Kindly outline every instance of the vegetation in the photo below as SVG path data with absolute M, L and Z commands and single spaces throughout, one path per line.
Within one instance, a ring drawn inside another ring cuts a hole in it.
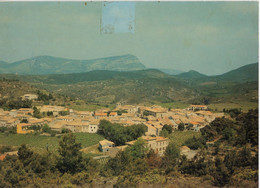
M 127 127 L 125 127 L 119 124 L 113 124 L 110 122 L 105 120 L 101 120 L 99 126 L 99 132 L 104 135 L 106 139 L 113 141 L 115 144 L 116 145 L 124 145 L 126 141 L 127 142 L 130 141 L 135 140 L 139 137 L 143 135 L 147 131 L 147 127 L 146 126 L 142 124 L 138 125 L 134 125 Z
M 58 151 L 59 140 L 60 138 L 56 136 L 57 137 L 45 136 L 40 136 L 37 134 L 25 134 L 27 135 L 19 134 L 12 134 L 0 133 L 0 145 L 11 146 L 19 146 L 22 144 L 28 144 L 26 145 L 34 150 L 32 151 L 41 152 L 46 151 L 46 147 L 48 144 L 48 149 L 49 151 L 57 153 Z M 82 147 L 88 147 L 97 144 L 101 140 L 105 138 L 101 135 L 97 134 L 85 133 L 73 133 L 76 137 L 76 141 L 82 144 Z

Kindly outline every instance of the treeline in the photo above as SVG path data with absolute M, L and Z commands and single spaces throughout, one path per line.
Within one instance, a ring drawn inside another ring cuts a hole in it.
M 59 144 L 58 155 L 48 151 L 41 153 L 37 153 L 26 147 L 26 145 L 21 145 L 18 151 L 18 156 L 11 156 L 7 155 L 3 161 L 0 161 L 0 187 L 28 187 L 29 185 L 32 187 L 50 187 L 62 185 L 69 188 L 72 184 L 76 185 L 80 185 L 88 183 L 97 175 L 98 169 L 99 164 L 94 160 L 88 157 L 84 157 L 80 151 L 81 147 L 81 144 L 75 142 L 75 136 L 72 134 L 66 134 L 62 139 Z
M 105 136 L 105 138 L 114 142 L 116 146 L 123 145 L 129 141 L 135 140 L 139 137 L 143 135 L 147 131 L 147 127 L 146 126 L 142 124 L 129 126 L 130 127 L 125 127 L 122 125 L 118 124 L 114 124 L 110 122 L 105 120 L 101 120 L 99 126 L 99 133 Z
M 208 176 L 208 178 L 212 179 L 215 185 L 219 186 L 230 185 L 238 186 L 240 182 L 250 181 L 258 181 L 258 110 L 249 110 L 248 113 L 237 113 L 235 120 L 232 120 L 224 118 L 217 118 L 207 126 L 202 129 L 201 128 L 202 138 L 194 138 L 187 140 L 185 144 L 189 147 L 193 149 L 201 148 L 202 151 L 190 160 L 184 158 L 181 162 L 180 171 L 186 174 L 190 174 L 194 176 Z M 208 147 L 205 141 L 214 141 L 212 146 Z M 202 148 L 208 148 L 207 150 Z
M 253 145 L 254 146 L 258 145 L 258 109 L 254 109 L 256 110 L 251 110 L 250 109 L 248 113 L 240 113 L 236 116 L 235 121 L 224 118 L 217 118 L 207 126 L 200 130 L 203 136 L 207 141 L 211 141 L 215 139 L 220 138 L 224 141 L 225 141 L 234 146 L 240 146 L 244 145 L 248 143 Z
M 28 100 L 16 99 L 11 100 L 5 99 L 1 99 L 0 102 L 0 107 L 4 109 L 5 110 L 19 109 L 22 108 L 31 108 L 32 106 L 32 101 L 27 99 Z

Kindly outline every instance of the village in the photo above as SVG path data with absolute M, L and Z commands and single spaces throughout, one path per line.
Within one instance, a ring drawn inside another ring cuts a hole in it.
M 118 103 L 115 109 L 111 110 L 112 109 L 105 108 L 94 111 L 78 111 L 61 106 L 53 106 L 49 105 L 37 106 L 33 108 L 27 108 L 13 109 L 9 111 L 0 110 L 0 127 L 16 127 L 17 134 L 27 134 L 35 131 L 30 127 L 36 126 L 41 127 L 44 125 L 48 125 L 52 131 L 61 132 L 64 130 L 68 130 L 74 133 L 78 132 L 93 133 L 97 133 L 99 128 L 99 124 L 101 120 L 106 120 L 112 123 L 120 124 L 124 126 L 130 126 L 138 124 L 143 124 L 147 127 L 147 131 L 143 137 L 149 147 L 157 151 L 158 155 L 163 155 L 164 152 L 169 142 L 169 138 L 163 138 L 160 134 L 164 125 L 168 125 L 172 127 L 173 130 L 177 130 L 181 124 L 186 129 L 197 132 L 215 119 L 215 118 L 224 116 L 224 113 L 214 113 L 208 110 L 207 105 L 191 105 L 186 109 L 164 108 L 160 106 L 124 105 Z M 110 152 L 114 150 L 123 150 L 126 146 L 117 146 L 116 148 L 114 143 L 108 140 L 99 141 L 99 150 L 102 152 Z M 27 94 L 21 97 L 25 99 L 33 100 L 37 99 L 37 95 L 31 94 Z M 34 118 L 35 109 L 44 116 L 41 118 Z M 126 145 L 131 145 L 136 141 L 126 142 Z

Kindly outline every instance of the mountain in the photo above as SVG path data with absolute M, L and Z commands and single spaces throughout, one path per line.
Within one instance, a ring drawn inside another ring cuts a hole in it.
M 193 79 L 204 78 L 209 77 L 205 75 L 193 70 L 188 71 L 190 72 L 185 72 L 178 75 L 176 76 L 184 79 Z
M 49 56 L 40 56 L 12 63 L 0 63 L 0 73 L 13 74 L 33 75 L 52 74 L 58 74 L 77 73 L 88 72 L 94 70 L 106 70 L 123 71 L 127 71 L 140 70 L 145 69 L 145 66 L 140 62 L 138 58 L 132 55 L 128 54 L 128 55 L 117 56 L 88 60 L 77 60 L 61 58 Z
M 177 77 L 187 81 L 188 82 L 193 84 L 191 85 L 196 85 L 206 83 L 210 83 L 217 82 L 215 83 L 225 82 L 240 83 L 253 82 L 257 82 L 258 80 L 258 63 L 252 63 L 254 64 L 249 64 L 220 75 L 212 76 L 207 76 L 196 71 L 192 70 L 188 72 L 182 73 L 175 76 Z
M 249 64 L 236 69 L 228 72 L 221 75 L 219 75 L 212 78 L 214 78 L 220 80 L 236 82 L 241 83 L 245 82 L 258 81 L 258 63 L 252 63 L 254 64 Z
M 126 71 L 124 72 L 120 71 L 100 70 L 96 70 L 82 73 L 60 74 L 38 75 L 7 75 L 9 74 L 0 75 L 0 78 L 3 77 L 10 79 L 14 79 L 21 80 L 27 82 L 34 83 L 55 84 L 74 84 L 80 82 L 98 81 L 107 80 L 111 80 L 116 79 L 123 80 L 134 79 L 132 80 L 141 79 L 147 79 L 166 78 L 170 77 L 173 78 L 173 77 L 162 72 L 156 69 L 144 69 L 146 70 Z
M 168 69 L 160 68 L 156 68 L 159 70 L 167 74 L 172 75 L 177 75 L 183 73 L 183 71 L 174 69 Z
M 24 75 L 4 74 L 0 75 L 0 80 L 11 79 L 24 81 L 43 89 L 62 95 L 84 100 L 85 102 L 103 104 L 113 104 L 117 102 L 124 102 L 132 104 L 136 104 L 146 102 L 156 103 L 157 102 L 161 103 L 177 101 L 185 103 L 196 103 L 203 104 L 205 100 L 214 103 L 234 101 L 247 101 L 251 102 L 257 98 L 258 94 L 258 84 L 257 80 L 258 70 L 258 64 L 250 64 L 242 67 L 219 76 L 206 76 L 195 71 L 191 71 L 174 76 L 162 72 L 156 69 L 150 69 L 130 71 L 95 70 L 82 73 L 59 74 L 39 75 Z

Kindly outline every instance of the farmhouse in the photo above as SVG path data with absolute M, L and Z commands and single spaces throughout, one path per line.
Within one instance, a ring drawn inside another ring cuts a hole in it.
M 108 152 L 111 148 L 115 147 L 115 146 L 114 142 L 104 139 L 105 140 L 100 141 L 99 144 L 99 150 L 102 152 Z

